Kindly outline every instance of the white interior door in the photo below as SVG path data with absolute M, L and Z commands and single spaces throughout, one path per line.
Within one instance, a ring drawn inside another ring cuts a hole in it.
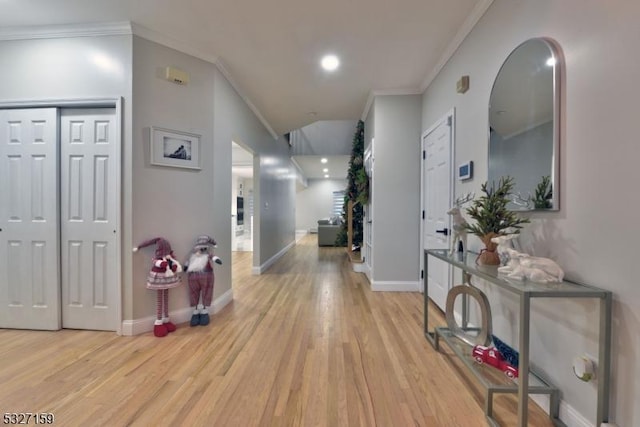
M 58 232 L 59 228 L 58 207 L 57 110 L 53 108 L 0 110 L 0 321 L 0 328 L 43 329 L 55 330 L 60 329 L 60 282 L 58 248 Z
M 446 214 L 451 204 L 451 176 L 452 128 L 453 115 L 447 115 L 423 135 L 422 146 L 424 154 L 422 179 L 423 203 L 423 249 L 448 249 L 449 243 L 450 217 Z M 446 297 L 451 285 L 451 269 L 448 264 L 429 256 L 427 271 L 427 283 L 429 296 L 443 311 L 445 308 Z
M 114 108 L 96 109 L 64 109 L 61 113 L 61 246 L 62 284 L 62 327 L 67 328 L 104 330 L 118 330 L 118 296 L 117 287 L 119 283 L 116 246 L 117 238 L 117 161 L 117 152 L 116 117 Z

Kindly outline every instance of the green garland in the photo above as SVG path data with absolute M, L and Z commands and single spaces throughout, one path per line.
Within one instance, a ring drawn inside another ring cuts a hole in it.
M 363 240 L 363 227 L 364 215 L 363 206 L 368 203 L 369 197 L 369 179 L 365 172 L 364 163 L 364 122 L 359 120 L 356 127 L 352 145 L 352 150 L 347 177 L 348 181 L 346 191 L 343 212 L 343 225 L 336 238 L 336 246 L 347 246 L 347 214 L 348 200 L 354 203 L 352 220 L 353 242 L 355 246 L 361 247 Z

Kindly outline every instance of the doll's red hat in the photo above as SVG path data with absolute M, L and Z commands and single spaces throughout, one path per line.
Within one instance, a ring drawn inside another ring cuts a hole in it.
M 150 239 L 143 242 L 139 245 L 133 249 L 134 252 L 141 248 L 143 248 L 155 244 L 156 246 L 155 257 L 160 258 L 172 254 L 172 249 L 170 243 L 165 239 L 161 237 L 155 237 L 157 238 Z

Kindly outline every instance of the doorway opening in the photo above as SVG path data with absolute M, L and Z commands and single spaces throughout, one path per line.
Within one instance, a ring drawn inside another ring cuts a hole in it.
M 232 238 L 232 252 L 252 252 L 254 239 L 253 237 L 254 227 L 254 157 L 253 153 L 236 142 L 232 141 L 232 189 L 231 194 L 232 198 L 231 202 L 232 212 L 232 228 L 231 232 Z

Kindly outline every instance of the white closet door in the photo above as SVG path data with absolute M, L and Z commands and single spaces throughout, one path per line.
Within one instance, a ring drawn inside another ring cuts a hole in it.
M 58 207 L 57 110 L 53 108 L 37 109 L 0 110 L 0 328 L 43 329 L 55 330 L 60 329 L 60 294 L 58 244 Z
M 118 325 L 117 301 L 119 281 L 116 258 L 117 202 L 117 141 L 114 108 L 98 109 L 64 109 L 61 113 L 61 246 L 62 272 L 62 324 L 64 328 L 107 330 L 116 330 Z

